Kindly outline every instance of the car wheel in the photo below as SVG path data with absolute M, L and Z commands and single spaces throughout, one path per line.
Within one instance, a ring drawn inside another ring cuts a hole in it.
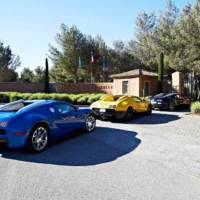
M 124 120 L 125 118 L 125 121 L 129 121 L 133 119 L 134 113 L 133 109 L 130 107 L 129 107 L 126 112 L 125 116 Z
M 94 116 L 93 115 L 89 115 L 88 117 L 87 115 L 86 122 L 85 126 L 86 132 L 91 132 L 95 129 L 96 125 L 96 120 Z
M 42 151 L 47 148 L 49 141 L 49 131 L 48 127 L 42 124 L 39 124 L 35 126 L 32 130 L 29 137 L 28 144 L 28 150 L 31 152 L 38 153 Z
M 169 110 L 171 111 L 175 111 L 176 107 L 174 102 L 172 101 L 170 101 L 169 104 Z
M 152 113 L 152 107 L 153 106 L 149 105 L 146 113 L 148 114 L 146 115 L 151 115 Z

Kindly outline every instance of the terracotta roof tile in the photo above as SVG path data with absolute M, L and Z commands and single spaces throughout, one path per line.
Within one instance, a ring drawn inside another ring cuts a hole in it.
M 125 72 L 118 74 L 111 75 L 112 78 L 117 78 L 115 79 L 120 78 L 127 78 L 136 77 L 141 75 L 148 76 L 157 76 L 157 73 L 152 72 L 141 69 L 137 69 L 133 70 L 130 71 L 126 72 Z

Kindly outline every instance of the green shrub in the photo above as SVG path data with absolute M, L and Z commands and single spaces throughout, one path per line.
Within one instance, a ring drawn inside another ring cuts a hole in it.
M 20 96 L 21 98 L 21 99 L 25 100 L 29 100 L 29 97 L 33 94 L 29 93 L 20 93 L 18 94 L 22 96 Z
M 87 101 L 87 104 L 91 104 L 95 102 L 96 101 L 100 100 L 101 98 L 105 96 L 106 95 L 100 94 L 94 94 L 90 96 L 89 97 Z
M 62 101 L 66 101 L 70 103 L 74 103 L 73 102 L 69 95 L 67 94 L 51 94 L 51 99 L 56 100 Z
M 9 100 L 10 102 L 14 101 L 19 100 L 17 94 L 18 93 L 11 93 L 9 96 Z
M 191 108 L 191 112 L 195 114 L 200 114 L 200 102 L 194 102 L 193 104 L 192 102 Z
M 49 100 L 47 99 L 55 100 L 66 101 L 73 104 L 85 105 L 89 105 L 94 102 L 97 101 L 102 98 L 106 94 L 95 94 L 97 93 L 92 94 L 86 93 L 88 94 L 65 94 L 53 93 L 49 94 L 41 93 L 33 93 L 35 94 L 30 93 L 26 93 L 8 92 L 1 92 L 0 95 L 0 102 L 10 102 L 22 99 L 27 100 L 37 100 L 44 99 Z
M 88 96 L 83 96 L 77 99 L 77 104 L 80 105 L 87 105 Z
M 9 94 L 5 93 L 0 93 L 0 101 L 1 103 L 5 103 L 10 102 L 10 99 Z

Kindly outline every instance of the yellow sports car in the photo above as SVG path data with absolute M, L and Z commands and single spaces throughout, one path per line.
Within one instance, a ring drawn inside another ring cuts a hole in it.
M 103 119 L 111 118 L 114 119 L 122 119 L 129 120 L 133 119 L 134 113 L 145 113 L 150 115 L 152 112 L 152 107 L 150 102 L 141 99 L 141 98 L 134 96 L 131 97 L 127 96 L 117 96 L 109 95 L 98 101 L 93 103 L 90 108 L 91 108 L 96 116 Z

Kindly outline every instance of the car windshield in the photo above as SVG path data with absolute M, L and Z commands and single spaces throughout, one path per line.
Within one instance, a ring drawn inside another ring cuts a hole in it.
M 171 97 L 176 95 L 178 94 L 172 93 L 166 95 L 163 97 Z
M 166 94 L 162 93 L 161 93 L 156 95 L 155 94 L 154 98 L 160 98 L 164 96 Z
M 0 112 L 16 112 L 25 107 L 31 104 L 33 102 L 26 102 L 22 100 L 18 101 L 6 104 L 1 107 L 0 108 Z
M 131 98 L 136 102 L 142 102 L 142 99 L 138 97 L 134 96 Z

